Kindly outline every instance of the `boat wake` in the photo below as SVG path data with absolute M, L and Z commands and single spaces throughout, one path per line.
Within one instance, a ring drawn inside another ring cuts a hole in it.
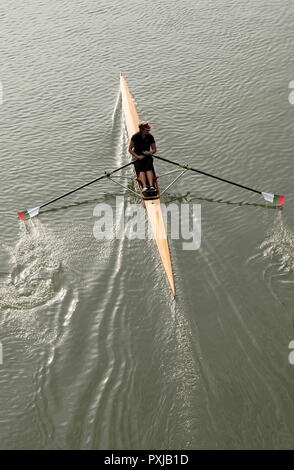
M 180 403 L 181 427 L 186 436 L 186 440 L 184 444 L 186 449 L 193 448 L 197 439 L 195 433 L 198 428 L 199 410 L 199 405 L 195 403 L 195 398 L 199 396 L 200 371 L 198 365 L 194 359 L 194 355 L 192 347 L 191 327 L 182 309 L 176 308 L 174 320 L 174 333 L 176 346 L 177 356 L 172 377 L 177 384 L 177 403 Z
M 129 157 L 126 157 L 127 141 L 127 136 L 125 131 L 124 124 L 122 117 L 121 100 L 121 92 L 119 91 L 114 109 L 112 116 L 112 132 L 111 141 L 114 146 L 113 153 L 116 157 L 116 165 L 120 166 L 128 162 Z
M 115 126 L 115 123 L 118 118 L 119 114 L 121 117 L 121 107 L 120 109 L 121 101 L 121 93 L 120 88 L 117 95 L 117 97 L 116 102 L 114 108 L 112 116 L 112 130 Z

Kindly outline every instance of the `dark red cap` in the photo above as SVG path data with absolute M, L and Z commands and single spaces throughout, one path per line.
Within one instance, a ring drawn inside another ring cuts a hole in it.
M 153 128 L 148 122 L 149 121 L 142 121 L 140 122 L 139 123 L 139 128 L 149 130 Z

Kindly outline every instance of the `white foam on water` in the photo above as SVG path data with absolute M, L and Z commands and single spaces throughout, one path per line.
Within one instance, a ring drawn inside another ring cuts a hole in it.
M 20 233 L 19 238 L 15 246 L 4 246 L 9 254 L 9 263 L 11 267 L 10 274 L 6 280 L 0 284 L 0 306 L 2 310 L 6 311 L 11 309 L 24 311 L 30 309 L 54 302 L 64 293 L 56 279 L 62 268 L 62 263 L 66 255 L 61 242 L 54 237 L 45 226 L 41 224 L 40 220 L 36 218 L 25 222 L 20 222 Z
M 116 119 L 117 118 L 117 114 L 120 106 L 121 100 L 121 92 L 120 89 L 117 95 L 117 99 L 114 108 L 112 116 L 112 128 L 114 128 Z
M 294 269 L 294 233 L 284 224 L 281 211 L 278 216 L 274 226 L 272 230 L 268 232 L 265 240 L 260 246 L 263 256 L 278 259 L 279 264 L 278 271 L 287 272 L 292 272 Z

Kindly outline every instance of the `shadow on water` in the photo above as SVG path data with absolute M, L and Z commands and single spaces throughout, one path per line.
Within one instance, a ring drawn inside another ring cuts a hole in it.
M 174 202 L 184 203 L 196 201 L 200 201 L 217 204 L 222 204 L 234 206 L 245 206 L 260 207 L 264 209 L 268 209 L 272 210 L 283 211 L 284 207 L 270 204 L 252 203 L 241 201 L 232 201 L 219 199 L 207 198 L 199 197 L 188 192 L 183 195 L 174 194 L 176 195 L 165 193 L 164 200 L 166 204 Z M 87 199 L 58 207 L 44 210 L 40 213 L 42 214 L 61 211 L 75 207 L 85 205 L 96 203 L 103 203 L 106 201 L 111 201 L 118 197 L 124 195 L 120 192 L 110 192 L 98 198 Z M 130 200 L 135 196 L 129 195 Z M 138 201 L 140 198 L 138 195 Z
M 194 195 L 189 192 L 185 193 L 187 194 L 181 195 L 167 195 L 168 197 L 165 196 L 166 202 L 175 202 L 173 201 L 182 202 L 191 202 L 195 200 L 218 204 L 222 204 L 236 206 L 248 206 L 261 207 L 267 209 L 283 210 L 283 206 L 278 206 L 267 203 L 267 204 L 256 203 L 252 203 L 241 201 L 234 201 L 219 199 L 199 197 L 198 195 Z

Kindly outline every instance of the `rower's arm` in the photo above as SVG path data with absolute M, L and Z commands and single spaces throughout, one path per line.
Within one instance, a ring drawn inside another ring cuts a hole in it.
M 135 158 L 139 158 L 139 157 L 134 151 L 135 144 L 134 141 L 130 140 L 129 146 L 128 150 L 131 155 Z
M 155 154 L 157 151 L 156 143 L 154 141 L 151 145 L 151 154 Z

